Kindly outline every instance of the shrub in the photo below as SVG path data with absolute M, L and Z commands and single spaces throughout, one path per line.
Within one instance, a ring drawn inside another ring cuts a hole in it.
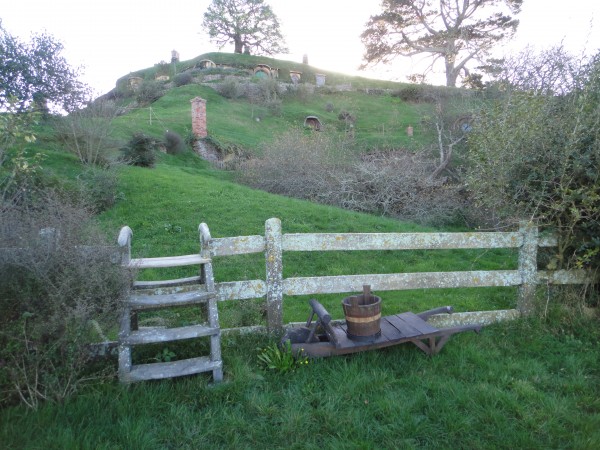
M 158 143 L 154 138 L 147 136 L 141 132 L 137 132 L 132 137 L 125 147 L 121 149 L 125 163 L 143 167 L 152 167 L 156 160 L 156 150 Z
M 468 176 L 469 186 L 480 204 L 500 212 L 506 221 L 521 219 L 533 220 L 559 233 L 558 253 L 553 265 L 561 269 L 569 266 L 597 268 L 600 261 L 600 222 L 600 178 L 598 168 L 600 157 L 600 108 L 600 53 L 574 75 L 572 71 L 578 60 L 574 58 L 567 64 L 562 53 L 554 51 L 542 54 L 542 61 L 532 58 L 530 70 L 525 70 L 528 59 L 517 65 L 518 72 L 507 78 L 516 89 L 506 92 L 504 98 L 491 104 L 477 117 L 473 131 L 469 136 L 469 150 L 470 170 Z
M 84 205 L 70 203 L 51 191 L 45 191 L 34 206 L 18 206 L 3 203 L 4 214 L 0 214 L 0 320 L 0 388 L 3 392 L 2 403 L 11 403 L 18 400 L 35 409 L 42 400 L 61 401 L 78 390 L 82 384 L 112 373 L 114 369 L 95 372 L 89 366 L 92 357 L 87 344 L 107 339 L 104 332 L 116 323 L 120 304 L 129 284 L 128 276 L 114 258 L 114 247 L 110 247 Z
M 240 97 L 244 94 L 244 89 L 237 77 L 227 76 L 222 82 L 218 84 L 217 90 L 219 94 L 227 98 L 232 99 L 236 99 Z
M 167 130 L 164 135 L 164 143 L 167 153 L 171 155 L 184 153 L 186 149 L 186 145 L 183 138 L 178 134 L 172 131 Z
M 115 142 L 110 136 L 113 120 L 117 114 L 117 109 L 112 101 L 100 101 L 91 104 L 86 108 L 74 111 L 67 116 L 57 119 L 55 130 L 59 139 L 63 144 L 65 149 L 71 153 L 76 155 L 82 164 L 105 167 L 110 164 L 112 151 L 115 147 Z
M 177 74 L 174 78 L 174 82 L 175 86 L 180 87 L 192 83 L 193 79 L 193 77 L 191 73 L 187 72 L 182 72 L 184 73 Z
M 409 85 L 391 93 L 392 97 L 397 97 L 406 102 L 412 102 L 416 103 L 426 100 L 424 95 L 425 91 L 423 86 L 419 85 Z
M 147 105 L 152 103 L 159 99 L 164 93 L 163 89 L 160 83 L 156 81 L 150 80 L 144 80 L 136 92 L 136 99 L 139 105 Z
M 116 201 L 123 196 L 118 190 L 118 178 L 115 168 L 100 169 L 94 168 L 89 168 L 78 176 L 79 186 L 80 191 L 85 202 L 94 213 L 99 213 L 108 209 L 115 205 Z

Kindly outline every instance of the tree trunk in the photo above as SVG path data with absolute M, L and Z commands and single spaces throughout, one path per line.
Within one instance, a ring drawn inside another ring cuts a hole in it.
M 237 35 L 233 37 L 235 47 L 234 52 L 234 53 L 238 53 L 241 54 L 243 50 L 243 43 L 242 39 L 240 35 Z
M 446 65 L 445 63 L 446 69 L 445 71 L 446 75 L 446 86 L 449 87 L 456 87 L 456 83 L 458 75 L 459 72 L 455 69 L 454 64 L 454 62 L 447 59 L 446 60 Z

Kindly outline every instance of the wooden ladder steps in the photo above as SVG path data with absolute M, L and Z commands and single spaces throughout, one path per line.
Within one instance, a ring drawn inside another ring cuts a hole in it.
M 174 341 L 208 336 L 217 335 L 219 332 L 219 328 L 205 325 L 192 325 L 189 326 L 174 328 L 150 327 L 146 328 L 140 328 L 139 330 L 133 331 L 127 336 L 122 339 L 122 343 L 126 345 L 135 345 L 156 343 Z
M 161 294 L 151 295 L 153 294 L 139 294 L 134 291 L 130 296 L 127 302 L 130 307 L 137 310 L 142 309 L 158 308 L 176 306 L 192 305 L 193 304 L 205 302 L 215 297 L 215 292 L 205 291 L 192 291 L 179 293 Z
M 220 382 L 223 378 L 217 299 L 212 264 L 205 244 L 211 238 L 205 223 L 199 227 L 201 247 L 199 253 L 188 255 L 131 259 L 131 238 L 133 234 L 129 227 L 123 227 L 119 235 L 118 242 L 121 249 L 121 265 L 133 269 L 156 269 L 183 266 L 196 266 L 199 271 L 196 276 L 156 281 L 134 281 L 128 297 L 124 302 L 119 331 L 119 379 L 124 383 L 181 376 L 211 371 L 214 382 Z M 209 351 L 210 355 L 202 355 L 189 359 L 144 364 L 140 363 L 133 364 L 134 347 L 153 344 L 163 348 L 167 343 L 183 340 L 192 340 L 197 338 L 210 345 L 210 350 L 204 345 L 196 345 L 192 341 L 190 347 L 199 352 Z M 184 312 L 189 325 L 171 328 L 163 327 L 138 327 L 138 312 L 142 310 L 158 310 L 148 315 L 161 317 L 160 309 L 194 305 Z
M 202 281 L 200 276 L 194 276 L 190 277 L 176 279 L 163 280 L 153 281 L 133 281 L 133 289 L 153 289 L 161 287 L 167 288 L 170 287 L 177 287 L 192 284 L 198 285 Z
M 169 378 L 179 376 L 191 375 L 197 373 L 218 370 L 222 370 L 222 360 L 211 361 L 210 357 L 206 356 L 176 361 L 138 365 L 133 365 L 130 371 L 127 375 L 128 381 L 142 381 L 147 380 Z
M 201 256 L 198 254 L 194 254 L 188 255 L 166 257 L 144 258 L 130 259 L 127 267 L 144 269 L 149 268 L 159 268 L 176 267 L 192 265 L 198 265 L 211 263 L 211 260 Z

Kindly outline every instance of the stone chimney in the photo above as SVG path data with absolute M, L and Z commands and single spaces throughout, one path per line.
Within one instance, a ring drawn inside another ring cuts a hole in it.
M 203 138 L 207 137 L 206 107 L 206 100 L 199 97 L 197 97 L 191 100 L 192 116 L 192 132 L 196 138 Z

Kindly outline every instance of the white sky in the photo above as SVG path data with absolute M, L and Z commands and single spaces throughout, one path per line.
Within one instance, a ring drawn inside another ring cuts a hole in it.
M 171 50 L 179 51 L 181 60 L 187 60 L 207 52 L 218 51 L 201 28 L 202 17 L 211 0 L 0 0 L 0 15 L 4 28 L 27 42 L 31 33 L 45 30 L 61 41 L 65 47 L 64 55 L 72 66 L 84 66 L 84 80 L 99 93 L 105 93 L 114 87 L 116 80 L 132 71 L 149 67 L 163 60 L 170 61 Z M 318 68 L 350 74 L 354 74 L 361 63 L 364 49 L 359 38 L 369 17 L 380 12 L 380 0 L 266 0 L 280 20 L 283 33 L 291 53 L 281 58 L 301 62 L 303 54 L 307 54 L 311 65 Z M 522 12 L 518 17 L 521 22 L 515 40 L 502 46 L 502 51 L 516 51 L 529 43 L 540 49 L 562 42 L 571 52 L 592 54 L 600 48 L 600 0 L 525 0 Z M 419 56 L 412 59 L 405 59 L 392 67 L 383 66 L 375 72 L 363 72 L 364 76 L 405 81 L 405 75 L 416 71 Z M 231 45 L 223 48 L 226 53 L 234 51 Z

